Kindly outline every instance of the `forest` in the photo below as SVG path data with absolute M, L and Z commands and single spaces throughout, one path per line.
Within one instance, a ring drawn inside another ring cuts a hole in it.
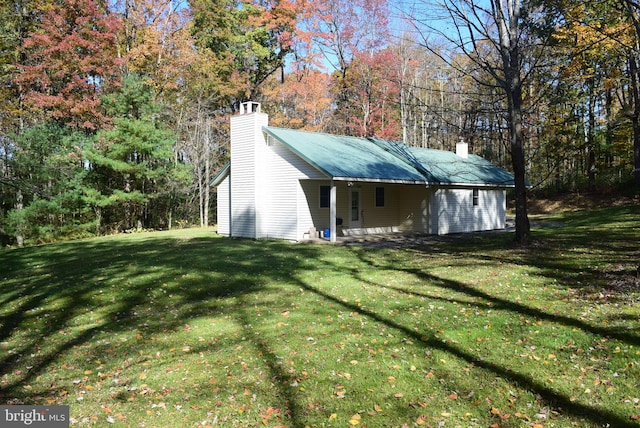
M 260 102 L 272 125 L 332 133 L 393 139 L 415 146 L 451 150 L 460 139 L 468 142 L 471 151 L 515 173 L 516 241 L 528 240 L 527 194 L 640 187 L 640 4 L 634 0 L 603 0 L 588 2 L 557 0 L 0 0 L 0 244 L 18 246 L 113 233 L 214 224 L 215 193 L 208 183 L 228 160 L 228 122 L 245 100 Z

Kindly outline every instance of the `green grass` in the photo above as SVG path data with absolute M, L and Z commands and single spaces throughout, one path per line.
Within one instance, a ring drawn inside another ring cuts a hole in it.
M 499 427 L 640 426 L 640 281 L 635 276 L 640 257 L 640 207 L 629 206 L 536 219 L 564 224 L 554 228 L 534 228 L 534 244 L 526 250 L 512 246 L 512 234 L 490 234 L 434 240 L 421 248 L 389 249 L 226 239 L 204 229 L 138 234 L 0 251 L 0 397 L 2 404 L 70 404 L 72 426 L 186 427 L 190 426 L 387 427 L 398 426 Z

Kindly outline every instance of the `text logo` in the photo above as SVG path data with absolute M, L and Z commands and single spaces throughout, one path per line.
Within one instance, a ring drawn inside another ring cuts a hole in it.
M 56 428 L 69 428 L 69 406 L 5 405 L 0 406 L 0 427 L 11 427 Z

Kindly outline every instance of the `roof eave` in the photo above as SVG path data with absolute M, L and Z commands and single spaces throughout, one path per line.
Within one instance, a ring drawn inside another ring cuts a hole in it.
M 468 188 L 472 187 L 485 188 L 503 188 L 505 189 L 510 188 L 514 188 L 515 186 L 514 184 L 492 183 L 458 183 L 452 182 L 454 183 L 438 183 L 442 187 Z
M 210 181 L 210 186 L 214 187 L 219 185 L 229 174 L 231 164 L 229 161 Z
M 396 184 L 410 184 L 431 186 L 437 183 L 432 183 L 422 180 L 414 180 L 394 179 L 378 178 L 356 177 L 345 177 L 339 176 L 337 177 L 332 177 L 332 180 L 336 181 L 359 182 L 381 183 Z

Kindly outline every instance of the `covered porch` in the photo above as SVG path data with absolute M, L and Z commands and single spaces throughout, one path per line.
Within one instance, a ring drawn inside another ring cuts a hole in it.
M 427 234 L 431 232 L 430 198 L 434 190 L 421 183 L 400 183 L 350 180 L 337 180 L 300 180 L 300 184 L 308 210 L 309 223 L 317 231 L 322 232 L 327 231 L 329 236 L 325 237 L 331 242 L 337 242 L 338 238 L 374 235 L 409 233 L 423 233 Z M 309 234 L 309 238 L 313 238 L 313 229 Z

